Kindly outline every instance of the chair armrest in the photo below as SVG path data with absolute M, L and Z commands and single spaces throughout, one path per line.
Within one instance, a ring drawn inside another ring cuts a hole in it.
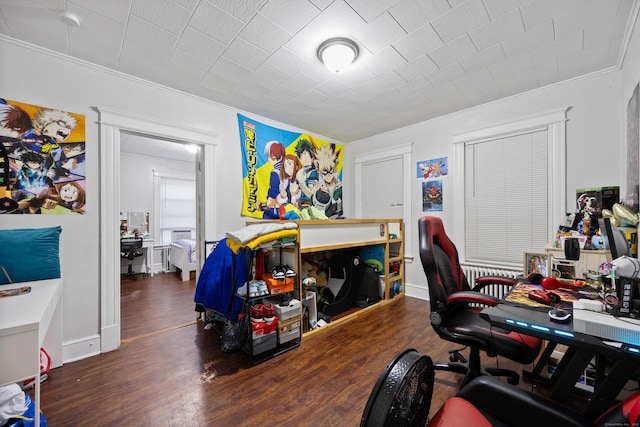
M 466 400 L 481 411 L 489 414 L 506 425 L 521 426 L 521 427 L 546 425 L 551 426 L 593 426 L 592 422 L 582 415 L 572 411 L 556 402 L 547 399 L 539 395 L 535 395 L 524 390 L 506 383 L 494 377 L 482 376 L 473 380 L 459 392 L 457 396 Z
M 449 306 L 454 307 L 460 304 L 474 303 L 481 304 L 489 306 L 496 306 L 500 301 L 500 299 L 494 296 L 474 291 L 459 291 L 461 292 L 456 292 L 450 295 L 447 300 Z
M 498 285 L 505 288 L 511 288 L 517 283 L 516 279 L 510 277 L 502 276 L 483 276 L 476 278 L 473 291 L 479 291 L 488 286 L 493 285 L 493 286 Z
M 518 281 L 512 277 L 500 276 L 483 276 L 476 278 L 476 285 L 495 284 L 499 284 L 509 286 L 513 286 Z

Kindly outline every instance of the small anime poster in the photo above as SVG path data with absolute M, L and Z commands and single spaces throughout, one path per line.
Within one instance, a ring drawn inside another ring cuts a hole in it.
M 343 150 L 342 145 L 327 142 L 304 134 L 282 130 L 268 126 L 239 114 L 238 119 L 242 157 L 243 188 L 242 215 L 255 218 L 276 219 L 334 219 L 343 216 L 342 176 Z
M 428 179 L 439 178 L 448 175 L 448 159 L 449 158 L 445 157 L 429 160 L 417 162 L 417 178 Z
M 0 214 L 84 214 L 86 201 L 85 182 L 86 171 L 85 150 L 85 115 L 0 98 Z
M 422 184 L 422 199 L 423 212 L 443 211 L 442 180 L 432 180 L 430 181 L 424 181 Z

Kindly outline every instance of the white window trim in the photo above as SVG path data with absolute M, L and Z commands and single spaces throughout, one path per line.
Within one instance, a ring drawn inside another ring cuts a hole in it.
M 208 194 L 198 205 L 200 228 L 198 246 L 203 247 L 202 242 L 215 234 L 214 214 L 216 181 L 215 176 L 215 151 L 218 140 L 218 134 L 115 110 L 107 107 L 95 107 L 99 114 L 100 152 L 100 298 L 101 311 L 100 316 L 100 340 L 101 352 L 116 350 L 120 345 L 120 259 L 119 248 L 120 164 L 120 131 L 131 131 L 153 136 L 168 138 L 189 143 L 199 144 L 203 146 L 202 161 L 206 167 L 197 167 L 199 194 Z
M 383 150 L 354 156 L 355 168 L 355 210 L 356 218 L 362 218 L 362 194 L 359 190 L 362 186 L 362 167 L 382 161 L 394 160 L 400 158 L 403 163 L 403 171 L 404 175 L 402 192 L 403 196 L 403 219 L 405 230 L 407 230 L 407 224 L 410 224 L 411 216 L 411 195 L 412 169 L 411 165 L 412 143 L 410 143 Z M 412 238 L 411 233 L 404 233 L 405 260 L 409 262 L 414 258 L 411 252 L 412 244 Z
M 508 136 L 513 136 L 547 128 L 548 142 L 548 186 L 547 190 L 548 198 L 548 223 L 550 227 L 547 238 L 548 242 L 554 239 L 555 230 L 551 225 L 556 223 L 565 215 L 566 203 L 566 114 L 570 107 L 563 108 L 525 117 L 512 121 L 459 134 L 453 135 L 453 149 L 451 167 L 453 171 L 453 217 L 454 229 L 452 238 L 456 241 L 460 242 L 464 241 L 464 236 L 455 233 L 463 234 L 465 229 L 465 205 L 464 148 L 466 144 L 477 143 Z M 462 262 L 466 259 L 465 248 L 463 244 L 457 249 Z

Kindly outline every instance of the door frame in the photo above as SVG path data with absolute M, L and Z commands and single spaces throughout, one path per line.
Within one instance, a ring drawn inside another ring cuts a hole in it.
M 120 293 L 119 216 L 120 194 L 120 131 L 130 131 L 144 134 L 154 137 L 161 137 L 200 145 L 204 148 L 201 152 L 196 169 L 196 178 L 198 195 L 197 210 L 198 227 L 202 227 L 198 235 L 197 247 L 203 247 L 207 236 L 215 236 L 214 212 L 216 195 L 215 163 L 218 135 L 212 132 L 188 127 L 105 107 L 95 107 L 99 114 L 100 150 L 100 282 L 101 309 L 100 320 L 101 352 L 116 350 L 120 346 L 121 336 L 120 313 Z M 201 266 L 201 251 L 198 251 Z

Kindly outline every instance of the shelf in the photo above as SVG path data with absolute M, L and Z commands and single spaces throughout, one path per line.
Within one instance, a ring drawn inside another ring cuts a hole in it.
M 611 261 L 611 255 L 609 250 L 589 250 L 581 249 L 580 254 L 580 259 L 576 261 L 566 261 L 563 248 L 558 248 L 548 245 L 544 248 L 546 252 L 551 255 L 552 261 L 551 259 L 552 268 L 554 264 L 560 264 L 566 267 L 565 274 L 577 278 L 584 278 L 586 273 L 589 271 L 598 271 L 599 267 L 602 263 Z
M 300 346 L 300 338 L 285 343 L 279 344 L 278 343 L 276 348 L 254 355 L 252 355 L 248 346 L 242 346 L 243 350 L 249 355 L 251 360 L 253 364 L 258 364 L 280 355 L 296 348 Z
M 303 222 L 299 222 L 299 240 L 301 251 L 312 249 L 316 251 L 322 248 L 342 248 L 358 246 L 365 246 L 377 244 L 386 244 L 388 240 L 386 220 L 339 220 L 341 221 Z
M 354 307 L 346 312 L 332 318 L 332 321 L 325 326 L 314 329 L 303 333 L 303 339 L 313 335 L 341 324 L 343 324 L 358 317 L 358 316 L 371 310 L 374 310 L 379 307 L 393 302 L 399 300 L 398 296 L 403 296 L 403 291 L 390 299 L 386 300 L 382 300 L 375 304 L 364 308 Z
M 274 266 L 286 264 L 298 272 L 299 267 L 298 263 L 299 253 L 296 241 L 292 241 L 283 246 L 264 247 L 256 248 L 253 252 L 255 257 L 263 257 L 262 261 L 264 266 L 263 273 L 260 277 L 254 277 L 255 272 L 250 266 L 247 276 L 257 281 L 265 281 L 270 293 L 254 297 L 240 296 L 243 300 L 243 310 L 246 316 L 250 316 L 251 308 L 255 303 L 278 304 L 277 300 L 287 293 L 293 297 L 300 294 L 300 283 L 297 275 L 280 279 L 272 278 L 271 270 Z M 273 324 L 268 325 L 269 332 L 253 337 L 253 332 L 252 322 L 248 318 L 247 323 L 249 340 L 242 348 L 248 355 L 253 364 L 258 364 L 298 347 L 301 341 L 302 331 L 297 336 L 286 342 L 280 343 L 279 338 L 280 331 L 279 326 L 280 318 L 274 332 L 270 330 Z M 250 284 L 246 283 L 247 289 Z M 268 348 L 275 345 L 273 348 Z
M 251 297 L 247 298 L 244 296 L 238 295 L 236 294 L 237 297 L 247 301 L 247 300 L 251 302 L 262 299 L 268 298 L 279 297 L 285 294 L 289 293 L 293 293 L 295 290 L 294 291 L 277 293 L 275 294 L 271 294 L 271 293 L 254 297 Z
M 386 240 L 374 240 L 372 241 L 365 241 L 353 243 L 333 244 L 325 246 L 318 246 L 303 248 L 300 249 L 300 253 L 309 253 L 323 251 L 335 250 L 352 248 L 357 247 L 369 246 L 378 245 L 382 245 L 386 244 Z
M 404 225 L 402 219 L 366 219 L 362 220 L 308 220 L 286 221 L 298 223 L 297 247 L 297 268 L 301 268 L 304 258 L 311 254 L 332 251 L 342 251 L 370 246 L 381 246 L 384 250 L 384 259 L 380 259 L 386 272 L 399 272 L 394 276 L 382 275 L 379 285 L 380 295 L 383 299 L 377 303 L 364 308 L 354 306 L 339 314 L 331 316 L 331 322 L 325 326 L 304 332 L 301 338 L 344 323 L 365 312 L 400 299 L 405 295 Z M 395 282 L 399 282 L 401 291 L 390 298 Z M 296 286 L 300 301 L 304 291 L 299 280 Z M 298 270 L 300 281 L 304 275 Z M 303 332 L 306 327 L 302 325 Z

